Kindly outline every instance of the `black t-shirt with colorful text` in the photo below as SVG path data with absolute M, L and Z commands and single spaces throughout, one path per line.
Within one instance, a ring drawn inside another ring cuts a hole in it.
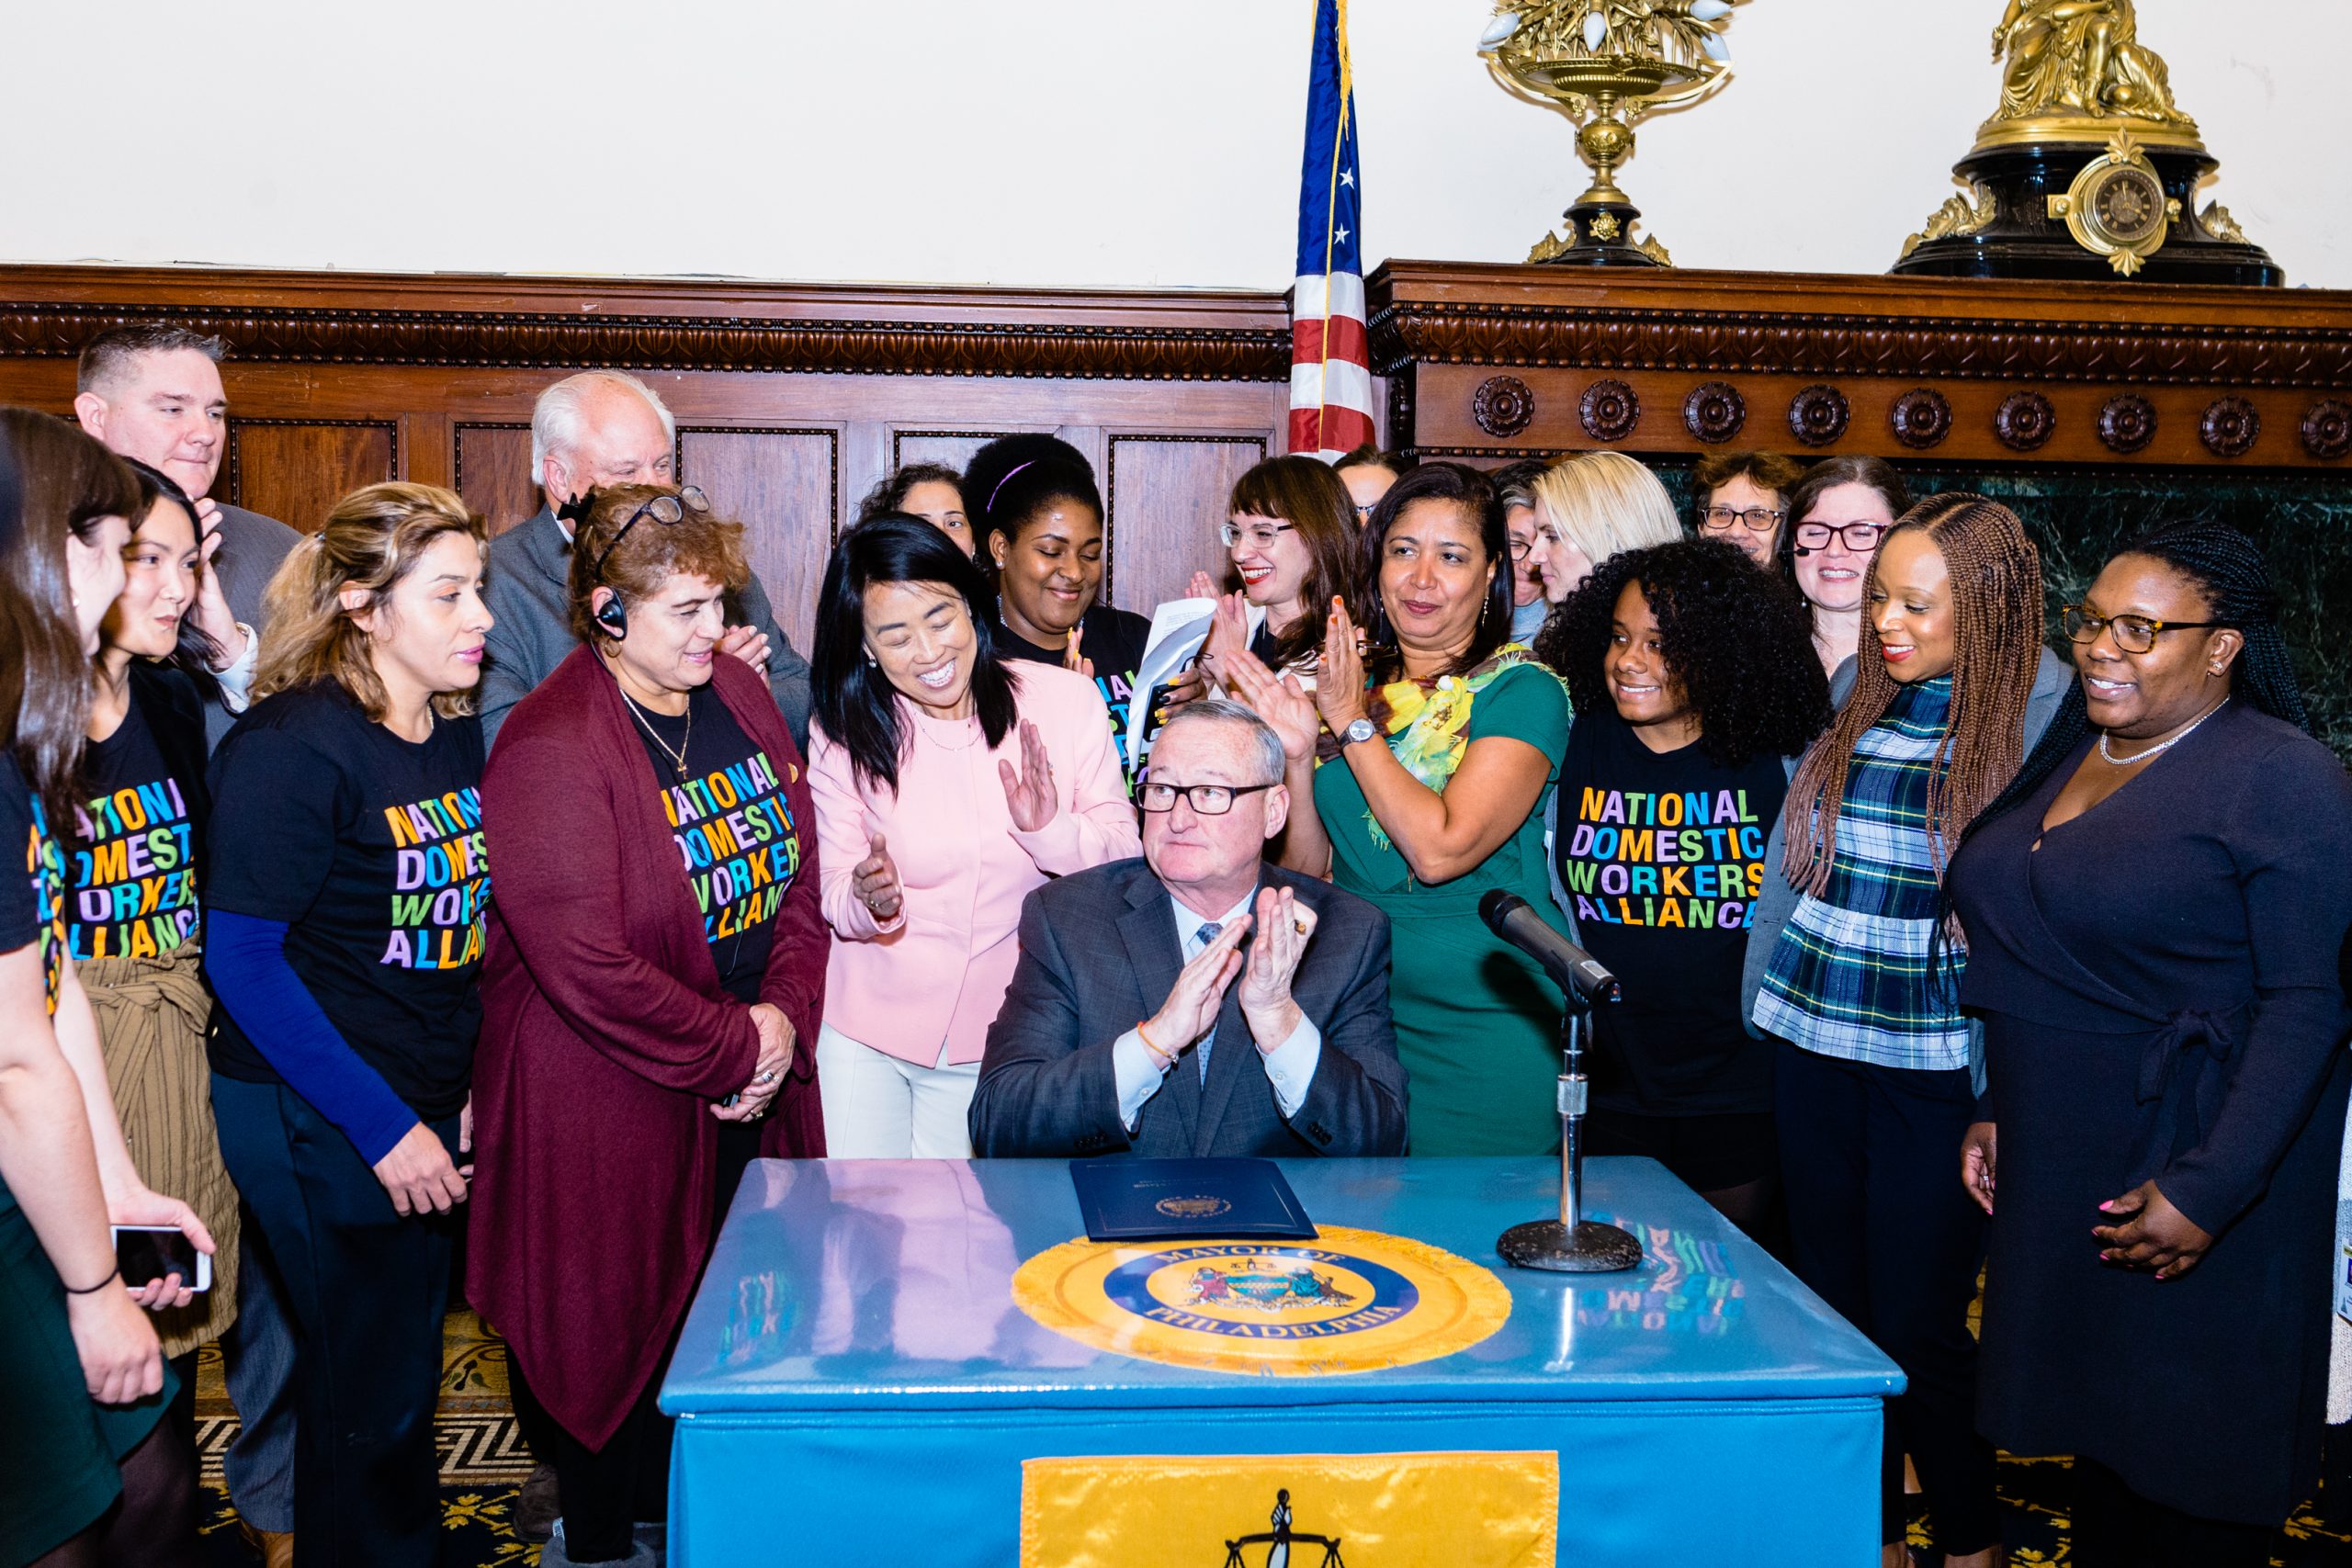
M 195 942 L 199 925 L 197 827 L 191 795 L 195 781 L 176 777 L 152 731 L 142 704 L 133 701 L 112 736 L 86 747 L 83 767 L 84 799 L 77 808 L 76 837 L 69 860 L 73 884 L 67 905 L 69 948 L 77 964 L 97 959 L 167 957 Z
M 491 886 L 479 807 L 484 750 L 478 718 L 437 719 L 425 740 L 411 743 L 371 720 L 337 684 L 324 682 L 268 697 L 247 713 L 222 741 L 210 768 L 211 813 L 204 867 L 207 908 L 289 924 L 285 951 L 289 964 L 345 1041 L 425 1121 L 454 1115 L 466 1100 L 480 1017 L 478 981 Z M 271 1083 L 278 1077 L 224 1009 L 215 1009 L 211 1048 L 214 1069 L 232 1078 Z
M 12 753 L 0 749 L 0 954 L 38 946 L 47 1013 L 53 1017 L 57 1009 L 67 950 L 64 917 L 64 863 L 40 800 L 33 795 Z M 5 1182 L 0 1180 L 0 1215 L 17 1205 Z
M 1784 762 L 1770 754 L 1729 769 L 1710 761 L 1698 743 L 1656 753 L 1611 710 L 1577 716 L 1559 778 L 1555 856 L 1582 943 L 1621 979 L 1623 998 L 1595 1012 L 1598 1052 L 1592 1099 L 1599 1107 L 1647 1116 L 1756 1112 L 1770 1110 L 1770 1056 L 1765 1043 L 1748 1036 L 1738 1000 L 1747 937 L 1765 874 L 1765 847 L 1787 790 Z
M 722 986 L 738 1002 L 757 1002 L 773 944 L 775 919 L 801 866 L 807 826 L 795 821 L 777 765 L 743 731 L 715 690 L 707 684 L 690 694 L 688 713 L 673 717 L 637 707 L 637 726 L 654 770 L 682 868 L 704 918 L 706 933 Z
M 1091 663 L 1094 681 L 1106 704 L 1123 771 L 1132 775 L 1133 764 L 1127 754 L 1127 736 L 1133 685 L 1148 644 L 1151 623 L 1144 616 L 1099 603 L 1087 610 L 1080 623 L 1080 656 Z M 1065 649 L 1049 649 L 1024 640 L 1000 624 L 994 634 L 999 652 L 1005 658 L 1059 666 L 1065 662 Z

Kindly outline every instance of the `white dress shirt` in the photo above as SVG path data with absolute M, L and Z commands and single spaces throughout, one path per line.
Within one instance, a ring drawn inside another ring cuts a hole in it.
M 1161 1050 L 1176 1053 L 1170 1068 L 1163 1070 L 1137 1030 L 1130 1029 L 1114 1043 L 1114 1082 L 1123 1125 L 1132 1134 L 1137 1124 L 1142 1108 L 1162 1087 L 1167 1070 L 1203 1070 L 1184 1058 L 1201 1040 L 1215 1035 L 1215 1026 L 1196 1040 L 1155 1042 Z M 1258 1052 L 1283 1117 L 1295 1115 L 1304 1100 L 1319 1061 L 1321 1032 L 1302 1012 L 1299 1023 L 1273 1051 Z M 1207 946 L 1200 928 L 1214 923 L 1220 933 L 1230 922 L 1250 914 L 1258 892 L 1254 887 L 1213 923 L 1172 896 L 1170 900 L 1180 942 L 1180 963 L 1190 964 Z M 1239 949 L 1247 961 L 1248 941 Z M 1238 975 L 1232 985 L 1243 983 Z

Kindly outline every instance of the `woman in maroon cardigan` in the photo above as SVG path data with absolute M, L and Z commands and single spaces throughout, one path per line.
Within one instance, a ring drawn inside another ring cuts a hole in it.
M 583 644 L 511 713 L 482 783 L 484 823 L 496 871 L 473 1101 L 477 1168 L 469 1282 L 470 1300 L 510 1343 L 516 1398 L 549 1417 L 562 1517 L 542 1563 L 653 1561 L 643 1526 L 663 1517 L 670 1433 L 654 1403 L 662 1373 L 735 1179 L 751 1153 L 822 1155 L 814 1055 L 826 958 L 812 816 L 801 757 L 763 680 L 724 651 L 726 595 L 748 581 L 739 525 L 713 517 L 698 491 L 632 486 L 597 491 L 577 525 L 571 577 L 572 620 Z

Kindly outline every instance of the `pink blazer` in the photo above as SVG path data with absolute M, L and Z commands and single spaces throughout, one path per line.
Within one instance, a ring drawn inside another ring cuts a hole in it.
M 998 770 L 999 759 L 1022 765 L 1018 728 L 990 750 L 977 719 L 939 721 L 901 696 L 899 714 L 915 730 L 894 795 L 854 779 L 847 751 L 813 726 L 809 773 L 819 838 L 822 911 L 835 936 L 828 961 L 824 1022 L 856 1042 L 923 1066 L 938 1062 L 943 1041 L 950 1064 L 977 1063 L 1018 962 L 1017 928 L 1023 897 L 1049 878 L 1141 853 L 1137 824 L 1125 790 L 1103 699 L 1091 680 L 1052 665 L 1014 663 L 1019 716 L 1037 728 L 1051 763 L 1063 808 L 1043 829 L 1026 834 L 1012 825 Z M 883 833 L 904 888 L 904 903 L 893 922 L 882 926 L 853 891 L 853 871 L 870 854 L 869 837 Z

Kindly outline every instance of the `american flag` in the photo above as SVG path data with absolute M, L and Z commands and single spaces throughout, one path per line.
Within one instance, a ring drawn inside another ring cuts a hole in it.
M 1292 299 L 1294 350 L 1288 450 L 1331 461 L 1374 438 L 1361 251 L 1355 108 L 1346 37 L 1346 0 L 1317 0 L 1303 164 L 1296 276 Z

